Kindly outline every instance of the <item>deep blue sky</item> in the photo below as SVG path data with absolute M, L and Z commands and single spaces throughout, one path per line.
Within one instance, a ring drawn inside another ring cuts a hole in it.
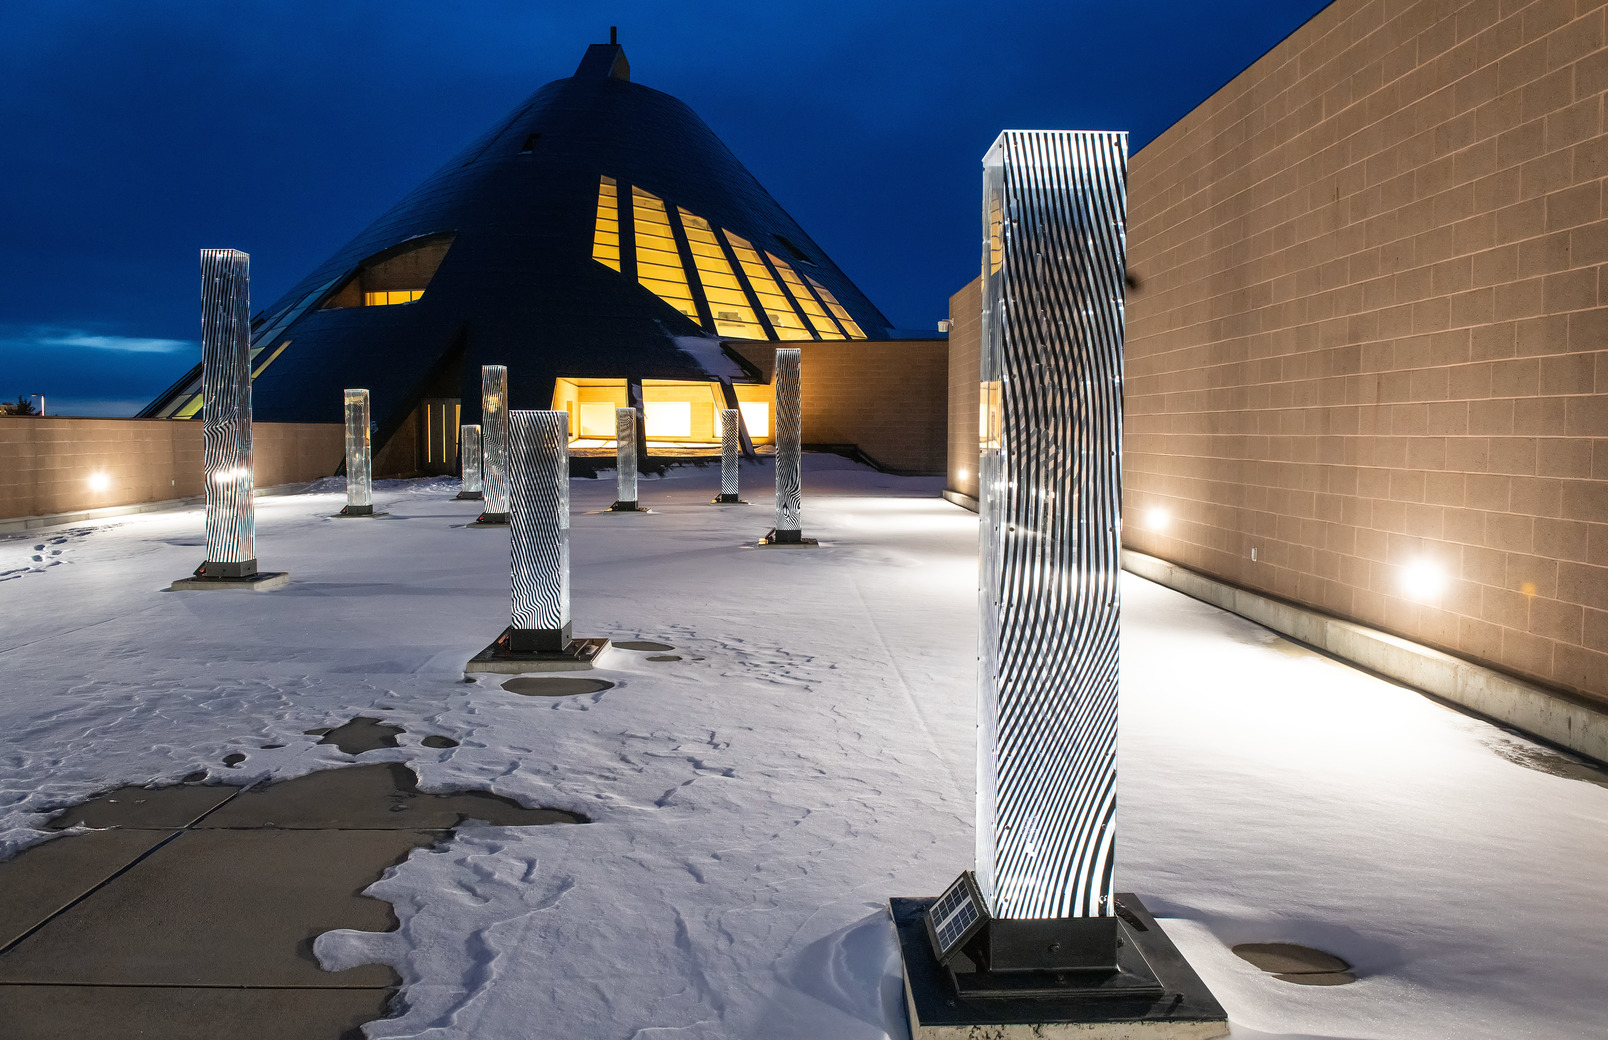
M 1136 151 L 1322 7 L 1326 0 L 1157 1 L 1141 5 L 1072 0 L 762 3 L 619 2 L 582 5 L 503 0 L 58 0 L 0 3 L 0 397 L 43 391 L 55 410 L 130 415 L 198 359 L 197 249 L 226 245 L 252 254 L 254 310 L 266 305 L 541 84 L 572 74 L 585 48 L 617 24 L 636 81 L 685 100 L 898 327 L 931 328 L 946 315 L 947 297 L 976 273 L 980 156 L 1002 128 L 1127 129 Z

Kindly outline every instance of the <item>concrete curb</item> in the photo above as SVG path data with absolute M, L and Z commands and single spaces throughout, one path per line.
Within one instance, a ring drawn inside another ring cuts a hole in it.
M 1600 761 L 1608 761 L 1608 708 L 1595 706 L 1562 691 L 1552 690 L 1376 629 L 1350 622 L 1224 583 L 1165 560 L 1122 549 L 1122 566 L 1128 571 L 1238 615 L 1376 673 Z
M 22 532 L 47 527 L 117 516 L 151 512 L 203 504 L 206 496 L 199 495 L 174 499 L 61 513 L 0 519 L 0 534 Z M 298 482 L 254 489 L 254 496 L 284 495 L 299 493 L 317 482 Z

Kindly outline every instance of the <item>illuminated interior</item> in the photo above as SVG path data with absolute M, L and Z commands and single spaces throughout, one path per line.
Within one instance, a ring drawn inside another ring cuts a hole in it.
M 815 290 L 850 338 L 865 338 L 861 328 L 851 318 L 833 294 L 813 278 L 806 275 L 809 283 Z
M 726 230 L 725 236 L 778 339 L 785 341 L 814 339 L 811 335 L 754 247 L 746 240 Z
M 772 254 L 766 253 L 767 257 L 780 275 L 789 294 L 805 315 L 812 327 L 821 339 L 834 340 L 844 338 L 832 319 L 827 315 L 816 298 L 806 286 L 792 267 Z
M 618 190 L 615 180 L 605 176 L 600 179 L 592 258 L 616 271 L 621 271 L 618 208 Z
M 714 319 L 716 334 L 751 339 L 769 338 L 757 319 L 740 282 L 708 222 L 678 207 L 679 213 L 701 284 Z
M 643 416 L 647 449 L 673 447 L 679 451 L 691 448 L 716 450 L 722 445 L 718 413 L 728 406 L 720 382 L 711 381 L 643 380 L 641 384 Z M 568 412 L 571 448 L 612 450 L 616 445 L 616 408 L 628 407 L 628 389 L 626 380 L 565 377 L 556 380 L 552 408 Z M 735 384 L 739 407 L 752 440 L 758 443 L 769 442 L 773 392 L 770 386 L 755 384 Z
M 696 323 L 699 318 L 664 204 L 659 198 L 638 188 L 632 188 L 637 277 L 639 283 Z
M 681 207 L 674 207 L 692 259 L 691 268 L 683 262 L 670 209 L 660 197 L 631 185 L 635 271 L 627 271 L 622 257 L 620 221 L 621 185 L 612 177 L 600 176 L 591 258 L 630 277 L 702 327 L 694 289 L 701 286 L 718 335 L 747 339 L 796 340 L 864 338 L 864 332 L 829 289 L 771 252 L 763 253 L 749 241 Z M 756 302 L 769 324 L 768 330 L 755 309 Z M 802 257 L 790 244 L 788 250 Z
M 324 302 L 321 309 L 335 309 L 409 304 L 421 299 L 450 248 L 454 237 L 450 232 L 413 239 L 376 254 L 359 264 L 356 271 Z

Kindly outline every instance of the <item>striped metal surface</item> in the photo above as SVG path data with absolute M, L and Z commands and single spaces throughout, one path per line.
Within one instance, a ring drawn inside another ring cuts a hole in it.
M 509 462 L 508 369 L 502 365 L 484 365 L 482 369 L 482 473 L 485 516 L 503 516 L 509 513 Z
M 740 412 L 736 409 L 721 409 L 720 414 L 722 441 L 721 493 L 724 496 L 735 496 L 739 495 L 740 427 Z
M 252 425 L 252 400 L 250 374 L 249 256 L 233 249 L 203 249 L 200 256 L 202 317 L 202 374 L 207 557 L 208 563 L 248 563 L 255 560 Z
M 472 493 L 482 491 L 482 469 L 481 426 L 474 424 L 461 425 L 459 441 L 461 473 L 461 492 Z
M 371 506 L 373 501 L 369 390 L 364 389 L 345 389 L 344 395 L 347 490 L 347 506 L 352 507 Z
M 617 502 L 622 503 L 634 503 L 638 501 L 637 432 L 637 413 L 635 408 L 616 408 L 617 452 Z
M 1091 917 L 1112 915 L 1118 685 L 1120 498 L 1127 141 L 1123 132 L 1006 131 L 984 159 L 982 393 L 987 419 L 980 450 L 980 688 L 976 876 L 995 916 L 1005 918 Z
M 568 412 L 518 409 L 509 415 L 509 489 L 511 536 L 511 624 L 516 630 L 557 631 L 568 625 L 570 608 Z
M 801 531 L 801 351 L 797 348 L 778 348 L 775 353 L 774 387 L 775 399 L 775 479 L 776 504 L 775 527 L 776 533 Z

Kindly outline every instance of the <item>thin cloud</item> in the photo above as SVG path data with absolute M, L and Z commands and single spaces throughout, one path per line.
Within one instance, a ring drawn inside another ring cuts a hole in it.
M 76 333 L 67 335 L 37 337 L 35 342 L 42 346 L 63 347 L 72 347 L 133 353 L 154 353 L 163 354 L 180 352 L 194 347 L 192 342 L 182 340 Z

